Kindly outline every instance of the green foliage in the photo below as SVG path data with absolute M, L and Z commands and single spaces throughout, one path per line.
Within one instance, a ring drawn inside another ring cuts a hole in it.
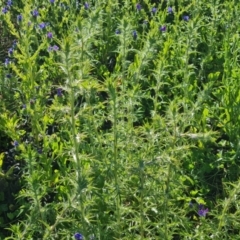
M 40 3 L 31 0 L 15 2 L 2 11 L 0 32 L 16 40 L 11 48 L 3 51 L 4 62 L 0 67 L 0 167 L 0 211 L 1 239 L 73 239 L 76 232 L 81 233 L 85 239 L 220 239 L 239 239 L 239 176 L 240 145 L 239 141 L 240 91 L 238 82 L 239 70 L 239 38 L 237 20 L 240 10 L 236 1 L 120 1 L 65 1 L 52 3 L 46 0 Z M 34 9 L 38 11 L 37 16 L 33 16 Z

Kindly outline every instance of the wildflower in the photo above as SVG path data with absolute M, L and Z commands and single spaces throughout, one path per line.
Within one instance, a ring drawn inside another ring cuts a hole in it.
M 88 10 L 89 9 L 89 5 L 86 1 L 84 5 L 85 10 Z
M 2 13 L 5 14 L 8 12 L 7 6 L 6 8 L 5 6 L 2 10 Z
M 52 32 L 48 32 L 47 35 L 47 36 L 50 40 L 53 36 Z
M 17 20 L 18 22 L 22 21 L 22 15 L 20 14 L 18 15 L 17 16 Z
M 50 0 L 50 3 L 54 3 L 56 1 L 54 0 Z
M 168 12 L 169 14 L 173 14 L 173 10 L 172 7 L 168 7 Z
M 83 240 L 84 239 L 82 234 L 78 233 L 75 233 L 74 236 L 76 240 Z
M 14 140 L 13 145 L 14 147 L 18 147 L 19 145 L 18 141 Z
M 9 73 L 7 73 L 6 76 L 6 78 L 11 78 L 13 76 Z
M 10 0 L 7 1 L 7 5 L 9 8 L 12 4 L 12 1 Z
M 26 104 L 23 104 L 22 107 L 24 109 L 26 109 Z
M 59 50 L 59 47 L 56 45 L 52 46 L 50 46 L 48 47 L 48 51 L 55 51 Z
M 37 17 L 39 14 L 38 9 L 37 11 L 36 9 L 32 11 L 32 15 L 33 17 Z
M 17 44 L 17 40 L 15 39 L 13 42 L 12 48 L 15 48 Z
M 141 10 L 141 6 L 140 3 L 138 3 L 136 4 L 136 8 L 139 12 Z
M 183 18 L 184 21 L 189 21 L 189 16 L 188 15 L 184 15 Z
M 166 26 L 164 25 L 165 26 L 162 26 L 158 29 L 162 32 L 165 32 L 166 30 Z
M 209 211 L 208 208 L 204 208 L 204 207 L 201 203 L 199 206 L 198 215 L 201 217 L 206 217 L 206 215 L 208 212 Z
M 62 96 L 62 90 L 63 89 L 59 88 L 57 90 L 57 96 L 60 97 Z
M 11 55 L 13 54 L 13 48 L 9 48 L 8 50 L 8 54 Z
M 153 7 L 151 11 L 154 15 L 157 11 L 157 8 L 155 7 Z
M 59 50 L 59 48 L 56 44 L 55 46 L 54 44 L 53 49 L 55 51 Z
M 115 32 L 116 35 L 119 35 L 121 32 L 118 28 Z
M 6 58 L 5 61 L 5 63 L 4 63 L 6 67 L 10 64 L 10 62 L 9 58 Z
M 44 29 L 46 26 L 47 25 L 43 22 L 39 24 L 39 28 L 42 29 Z
M 38 148 L 37 150 L 38 154 L 42 154 L 42 152 L 43 152 L 41 148 Z
M 135 29 L 132 33 L 134 39 L 138 38 L 137 37 L 137 33 Z

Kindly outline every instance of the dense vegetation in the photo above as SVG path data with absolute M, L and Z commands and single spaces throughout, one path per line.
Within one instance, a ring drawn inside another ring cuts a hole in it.
M 0 60 L 0 239 L 87 239 L 106 240 L 119 239 L 123 240 L 150 239 L 240 239 L 240 182 L 239 178 L 240 166 L 240 59 L 239 21 L 240 5 L 236 0 L 192 0 L 158 1 L 144 0 L 140 1 L 100 0 L 91 1 L 63 0 L 1 0 L 0 5 Z

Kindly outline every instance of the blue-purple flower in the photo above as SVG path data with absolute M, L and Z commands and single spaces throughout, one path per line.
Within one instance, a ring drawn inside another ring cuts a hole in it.
M 48 32 L 47 34 L 47 38 L 52 39 L 53 35 L 52 32 Z
M 203 208 L 205 207 L 201 204 L 199 204 L 198 216 L 199 215 L 201 217 L 206 217 L 206 215 L 209 211 L 208 208 Z
M 55 45 L 51 48 L 55 51 L 59 50 L 59 47 L 56 45 Z
M 12 4 L 12 1 L 10 0 L 7 1 L 7 5 L 9 8 Z
M 166 30 L 166 26 L 164 25 L 159 28 L 159 29 L 161 32 L 165 32 Z
M 151 11 L 154 15 L 157 11 L 157 8 L 155 7 L 153 7 Z
M 189 21 L 189 16 L 188 15 L 184 15 L 183 18 L 184 21 Z
M 7 7 L 3 7 L 2 9 L 2 13 L 5 14 L 8 12 L 8 8 Z
M 32 11 L 32 15 L 33 17 L 37 17 L 39 14 L 38 10 L 36 9 Z
M 136 8 L 139 12 L 141 10 L 141 6 L 140 3 L 138 3 L 136 4 Z
M 14 147 L 18 147 L 19 145 L 18 141 L 14 140 L 13 145 Z
M 57 90 L 57 95 L 58 97 L 62 97 L 62 90 L 63 89 L 59 88 Z
M 80 233 L 76 233 L 74 234 L 75 240 L 83 240 L 84 239 L 82 234 Z
M 13 44 L 12 47 L 15 48 L 17 44 L 17 40 L 15 40 L 17 39 L 13 40 Z
M 173 14 L 173 10 L 172 7 L 168 7 L 168 10 L 167 10 L 169 14 Z
M 48 47 L 48 51 L 58 51 L 59 49 L 60 48 L 56 45 L 52 46 L 50 46 Z
M 89 3 L 85 2 L 84 5 L 85 10 L 88 10 L 89 8 Z
M 20 14 L 18 15 L 17 16 L 17 20 L 18 22 L 22 21 L 22 15 Z
M 6 58 L 5 61 L 5 63 L 4 63 L 6 67 L 10 64 L 10 62 L 9 58 Z
M 135 29 L 132 33 L 134 39 L 137 39 L 137 31 Z
M 116 35 L 119 35 L 121 32 L 118 28 L 115 32 Z
M 9 48 L 8 50 L 8 54 L 11 55 L 13 54 L 13 48 Z
M 54 3 L 56 1 L 54 0 L 50 0 L 50 3 Z
M 39 154 L 42 154 L 43 150 L 40 148 L 38 148 L 37 151 Z
M 42 29 L 44 29 L 46 27 L 46 23 L 43 22 L 39 24 L 39 28 Z

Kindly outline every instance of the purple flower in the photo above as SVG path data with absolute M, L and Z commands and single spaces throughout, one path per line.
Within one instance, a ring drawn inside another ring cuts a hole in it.
M 183 18 L 184 21 L 189 21 L 189 16 L 188 15 L 184 15 Z
M 18 141 L 14 140 L 13 145 L 15 146 L 13 147 L 18 147 L 19 145 Z
M 169 14 L 173 14 L 173 10 L 172 7 L 168 7 L 168 10 L 167 10 Z
M 75 233 L 74 236 L 76 240 L 83 240 L 84 239 L 82 234 L 78 233 Z
M 52 46 L 50 46 L 48 47 L 48 51 L 55 51 L 59 50 L 59 47 L 56 45 Z
M 89 3 L 85 2 L 84 5 L 85 10 L 88 10 L 89 8 Z
M 2 13 L 5 14 L 8 12 L 7 6 L 6 8 L 5 6 L 2 10 Z
M 32 15 L 33 17 L 37 17 L 39 14 L 38 10 L 36 9 L 32 11 Z
M 5 61 L 5 63 L 4 63 L 6 67 L 10 64 L 10 62 L 9 58 L 6 58 Z
M 157 11 L 157 8 L 155 7 L 153 7 L 151 11 L 154 15 Z
M 141 10 L 141 6 L 140 3 L 138 3 L 136 4 L 136 8 L 139 12 Z
M 59 88 L 57 90 L 57 95 L 58 97 L 62 97 L 62 90 L 63 89 Z
M 22 15 L 20 14 L 18 15 L 17 16 L 17 20 L 18 22 L 22 21 Z
M 165 26 L 162 26 L 158 29 L 162 32 L 165 32 L 166 30 L 166 26 L 164 25 Z
M 13 48 L 9 48 L 8 50 L 8 54 L 11 55 L 13 54 Z
M 44 29 L 46 26 L 47 25 L 43 22 L 39 24 L 39 28 L 42 29 Z
M 137 31 L 135 29 L 132 33 L 134 39 L 138 38 L 137 37 Z
M 201 217 L 206 217 L 206 215 L 209 211 L 208 208 L 204 208 L 204 207 L 201 203 L 199 206 L 198 215 Z
M 17 44 L 17 40 L 15 39 L 13 42 L 12 48 L 15 48 Z
M 55 46 L 54 44 L 53 49 L 55 51 L 59 50 L 59 48 L 56 44 Z
M 38 148 L 37 151 L 39 154 L 43 154 L 41 153 L 43 152 L 41 148 Z
M 119 35 L 121 32 L 118 28 L 115 32 L 116 35 Z
M 47 35 L 48 38 L 51 39 L 52 39 L 53 35 L 52 32 L 48 32 Z
M 7 1 L 7 5 L 9 8 L 12 4 L 12 1 L 10 0 Z
M 7 78 L 11 78 L 13 76 L 9 73 L 7 74 L 6 75 Z
M 54 0 L 50 0 L 50 3 L 54 3 L 56 1 Z

